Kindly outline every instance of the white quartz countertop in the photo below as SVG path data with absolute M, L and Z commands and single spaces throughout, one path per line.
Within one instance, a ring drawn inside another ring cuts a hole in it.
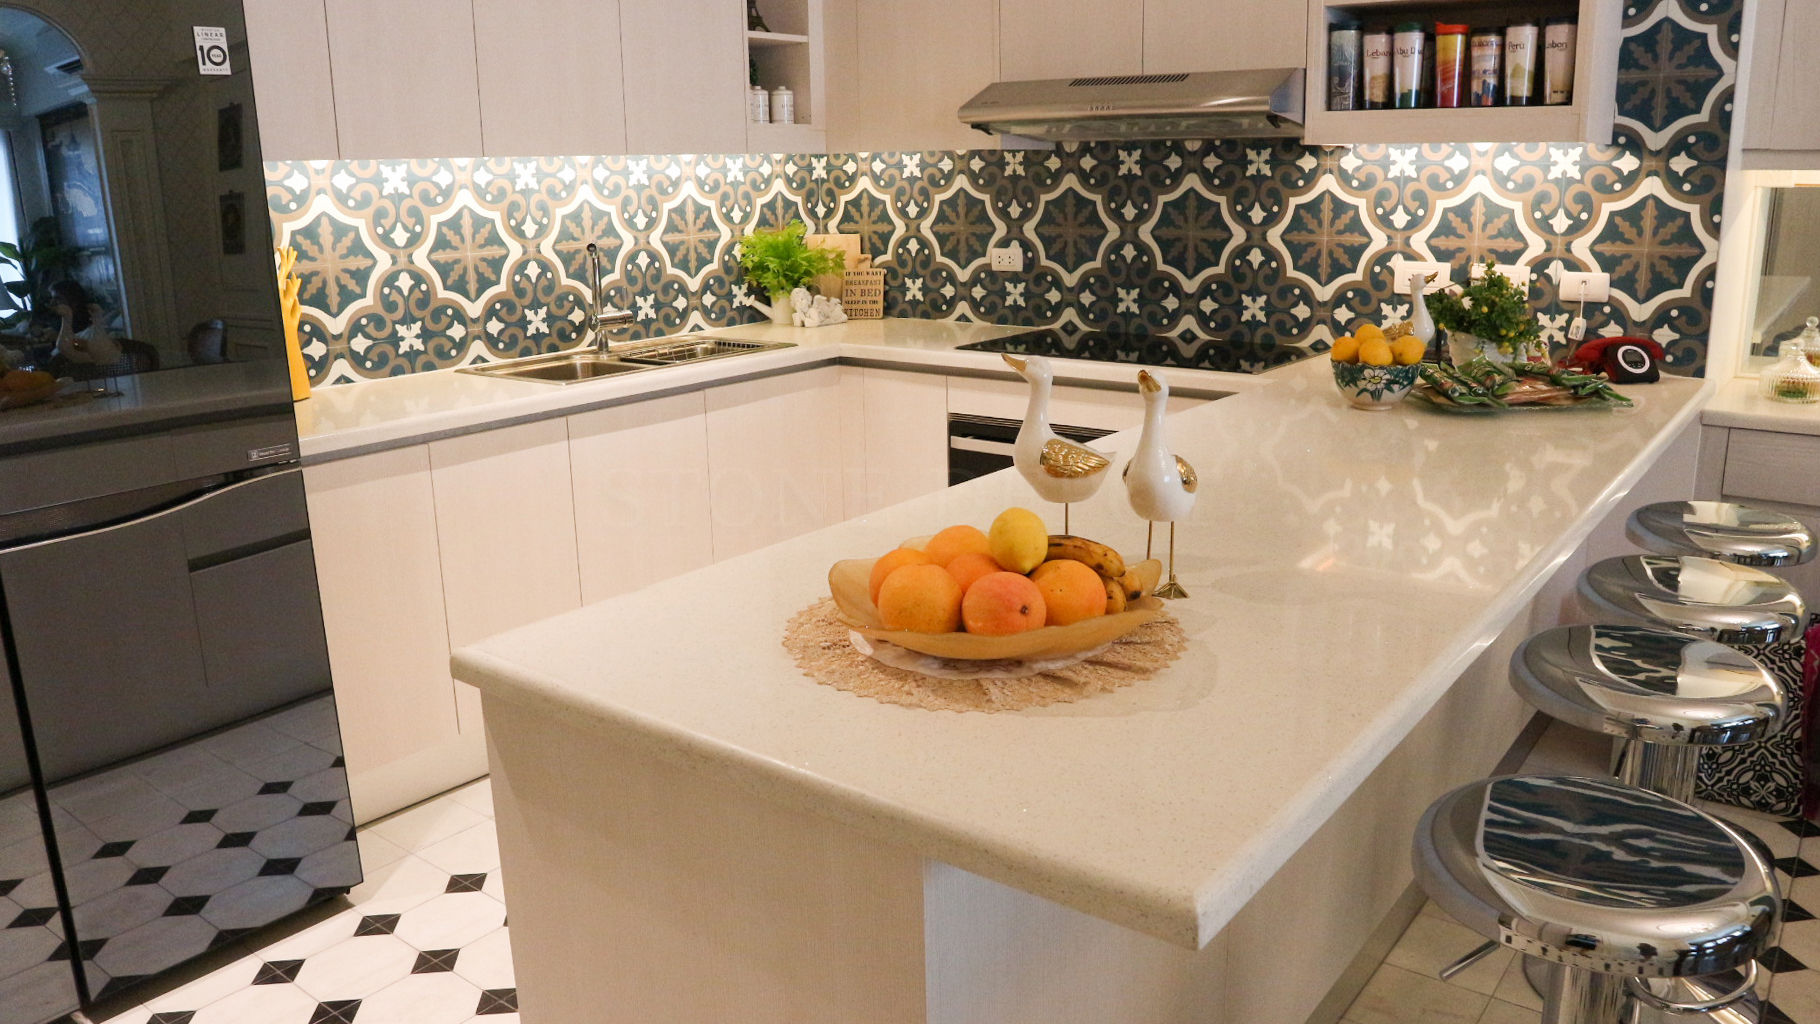
M 1703 382 L 1678 378 L 1624 389 L 1640 399 L 1635 410 L 1469 416 L 1442 414 L 1408 403 L 1383 414 L 1351 410 L 1335 394 L 1327 361 L 1315 359 L 1271 373 L 1276 383 L 1172 416 L 1173 447 L 1201 473 L 1200 503 L 1179 534 L 1179 574 L 1192 598 L 1171 604 L 1191 640 L 1184 657 L 1153 679 L 1081 702 L 1013 714 L 934 713 L 878 703 L 809 681 L 779 643 L 787 619 L 826 593 L 826 569 L 839 558 L 870 556 L 956 521 L 984 526 L 1007 505 L 1031 506 L 1059 526 L 1060 510 L 1040 503 L 1013 471 L 998 473 L 465 647 L 453 657 L 454 673 L 495 700 L 517 702 L 615 743 L 705 771 L 757 795 L 834 818 L 885 841 L 1190 948 L 1207 943 L 1351 794 L 1699 411 Z M 1141 552 L 1144 532 L 1116 479 L 1074 510 L 1076 532 Z M 1136 438 L 1115 434 L 1103 447 L 1129 453 Z
M 1011 376 L 997 353 L 957 351 L 957 346 L 1023 332 L 1031 328 L 931 320 L 882 319 L 805 329 L 763 323 L 718 329 L 704 334 L 743 340 L 789 342 L 793 347 L 565 385 L 498 378 L 445 370 L 318 388 L 296 407 L 303 458 L 314 461 L 416 443 L 440 437 L 708 387 L 738 379 L 803 369 L 844 359 L 933 372 L 965 372 Z M 1055 362 L 1058 383 L 1117 384 L 1135 389 L 1135 369 L 1118 364 L 1058 358 Z M 1178 388 L 1231 394 L 1267 383 L 1255 375 L 1204 370 L 1170 370 Z
M 1812 435 L 1820 435 L 1820 404 L 1799 404 L 1773 401 L 1760 396 L 1758 378 L 1735 378 L 1717 387 L 1702 415 L 1704 425 Z

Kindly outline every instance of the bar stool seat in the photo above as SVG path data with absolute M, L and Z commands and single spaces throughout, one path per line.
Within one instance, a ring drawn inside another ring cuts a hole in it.
M 1770 946 L 1781 909 L 1776 883 L 1767 857 L 1734 827 L 1671 798 L 1608 781 L 1550 776 L 1517 776 L 1478 780 L 1441 797 L 1422 816 L 1413 841 L 1416 879 L 1431 899 L 1461 924 L 1527 956 L 1562 965 L 1552 972 L 1543 1021 L 1616 1024 L 1636 1001 L 1647 1002 L 1652 989 L 1635 979 L 1699 977 L 1744 968 L 1746 981 L 1727 1000 L 1742 1000 L 1755 977 L 1754 958 Z
M 1799 594 L 1785 581 L 1761 570 L 1702 557 L 1681 555 L 1634 555 L 1605 559 L 1588 568 L 1578 581 L 1581 594 L 1600 609 L 1626 618 L 1727 644 L 1773 644 L 1797 638 L 1806 621 L 1806 608 Z
M 1751 657 L 1719 643 L 1682 634 L 1633 626 L 1609 625 L 1572 625 L 1545 630 L 1526 640 L 1512 656 L 1510 681 L 1530 704 L 1551 717 L 1583 729 L 1648 743 L 1699 746 L 1741 745 L 1755 742 L 1778 730 L 1787 713 L 1787 696 L 1775 677 Z
M 1740 565 L 1766 567 L 1801 565 L 1812 560 L 1818 551 L 1814 534 L 1801 522 L 1784 514 L 1730 502 L 1700 501 L 1672 501 L 1645 505 L 1634 511 L 1627 521 L 1626 536 L 1642 548 L 1660 554 L 1698 555 Z

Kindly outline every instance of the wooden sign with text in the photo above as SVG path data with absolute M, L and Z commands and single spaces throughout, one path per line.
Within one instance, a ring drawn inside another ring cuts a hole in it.
M 849 319 L 881 319 L 884 315 L 885 268 L 867 267 L 845 271 L 842 301 L 843 307 Z

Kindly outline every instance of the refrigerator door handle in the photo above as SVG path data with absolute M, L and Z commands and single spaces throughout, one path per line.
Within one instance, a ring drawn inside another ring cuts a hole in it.
M 262 484 L 294 474 L 301 474 L 301 467 L 291 466 L 283 469 L 261 473 L 221 486 L 215 486 L 176 503 L 158 507 L 138 515 L 51 537 L 7 546 L 0 546 L 0 552 L 12 552 L 27 551 L 76 539 L 101 535 L 141 525 L 176 514 L 257 484 Z

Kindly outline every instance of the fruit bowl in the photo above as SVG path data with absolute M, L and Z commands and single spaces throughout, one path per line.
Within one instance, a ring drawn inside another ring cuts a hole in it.
M 1055 658 L 1078 654 L 1108 644 L 1160 616 L 1165 605 L 1160 599 L 1148 595 L 1131 603 L 1126 611 L 1094 617 L 1063 626 L 1048 626 L 1009 635 L 993 636 L 965 633 L 923 633 L 883 629 L 869 592 L 869 577 L 876 559 L 848 559 L 835 563 L 829 574 L 829 587 L 840 619 L 855 631 L 868 638 L 887 642 L 922 654 L 957 660 L 1021 660 Z M 1163 565 L 1155 559 L 1130 566 L 1141 578 L 1146 595 L 1156 587 Z
M 1336 386 L 1355 408 L 1371 411 L 1382 411 L 1390 408 L 1407 396 L 1418 380 L 1419 365 L 1391 365 L 1383 366 L 1335 361 L 1332 365 Z

